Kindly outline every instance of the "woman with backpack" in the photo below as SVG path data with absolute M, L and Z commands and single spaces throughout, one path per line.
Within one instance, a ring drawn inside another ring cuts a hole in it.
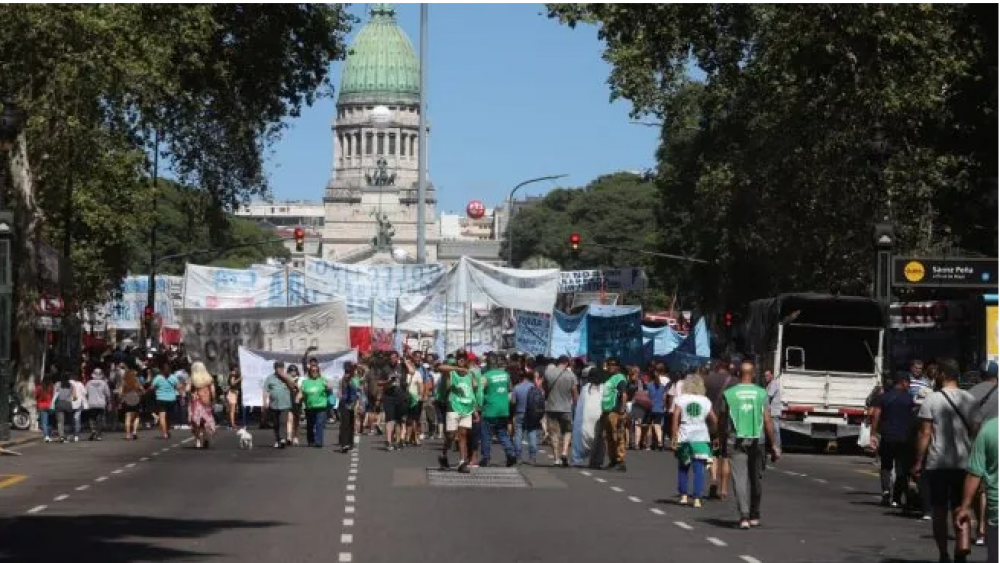
M 54 409 L 56 413 L 57 431 L 59 435 L 60 442 L 64 444 L 67 440 L 66 425 L 66 417 L 73 416 L 74 410 L 74 402 L 79 400 L 75 390 L 68 377 L 64 376 L 57 386 L 54 398 Z
M 125 374 L 122 380 L 121 397 L 121 409 L 125 414 L 125 440 L 136 440 L 141 420 L 143 399 L 145 394 L 144 389 L 135 370 L 128 370 Z

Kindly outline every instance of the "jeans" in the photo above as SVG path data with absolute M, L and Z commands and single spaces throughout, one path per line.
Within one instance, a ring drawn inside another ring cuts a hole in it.
M 51 434 L 50 417 L 53 411 L 47 410 L 39 410 L 38 414 L 39 416 L 39 423 L 42 433 L 45 438 L 51 438 Z
M 523 436 L 525 432 L 524 427 L 525 414 L 519 412 L 514 419 L 514 452 L 516 457 L 520 459 L 522 452 L 522 444 Z M 528 451 L 530 459 L 534 461 L 537 455 L 538 448 L 537 441 L 537 430 L 527 430 Z
M 68 437 L 67 436 L 65 427 L 66 417 L 72 414 L 72 412 L 62 411 L 55 411 L 56 424 L 57 428 L 57 432 L 60 438 L 64 440 Z
M 281 410 L 269 409 L 269 413 L 276 443 L 282 443 L 289 440 L 288 435 L 287 425 L 290 413 L 289 410 Z
M 83 409 L 78 409 L 73 411 L 73 418 L 74 436 L 78 436 L 82 430 L 82 421 Z
M 306 424 L 307 444 L 322 447 L 324 439 L 324 432 L 328 414 L 326 408 L 306 408 Z
M 354 433 L 355 415 L 353 406 L 349 407 L 342 404 L 339 410 L 340 414 L 339 444 L 342 448 L 353 446 Z
M 88 409 L 86 412 L 89 429 L 92 437 L 100 437 L 104 431 L 106 418 L 106 410 L 103 408 L 97 408 L 93 409 Z
M 481 425 L 480 450 L 481 463 L 487 463 L 491 455 L 492 437 L 495 432 L 505 453 L 509 457 L 516 457 L 516 450 L 508 434 L 506 427 L 507 418 L 483 418 Z
M 693 459 L 689 465 L 678 467 L 678 493 L 682 495 L 690 495 L 697 499 L 703 498 L 704 494 L 704 485 L 706 464 L 706 460 L 700 459 Z M 688 482 L 690 469 L 693 473 L 693 491 L 689 492 Z
M 765 457 L 763 441 L 754 440 L 746 444 L 728 444 L 732 481 L 739 513 L 741 519 L 759 519 L 762 494 L 762 481 Z

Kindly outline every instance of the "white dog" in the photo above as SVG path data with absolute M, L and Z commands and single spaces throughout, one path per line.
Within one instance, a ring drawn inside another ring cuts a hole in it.
M 251 433 L 244 428 L 240 428 L 237 433 L 239 440 L 240 449 L 245 449 L 249 450 L 253 448 L 253 437 Z

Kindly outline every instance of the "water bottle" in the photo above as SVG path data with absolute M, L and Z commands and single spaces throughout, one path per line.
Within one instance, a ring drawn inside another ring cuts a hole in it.
M 960 555 L 968 555 L 971 551 L 971 526 L 967 523 L 956 528 L 956 553 Z

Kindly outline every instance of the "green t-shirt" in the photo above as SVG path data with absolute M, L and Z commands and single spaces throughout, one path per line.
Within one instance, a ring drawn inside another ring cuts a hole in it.
M 301 384 L 301 388 L 304 398 L 304 405 L 306 409 L 328 408 L 328 392 L 326 380 L 321 376 L 315 379 L 305 378 Z
M 496 368 L 485 373 L 483 378 L 484 382 L 482 393 L 483 397 L 483 409 L 482 416 L 486 418 L 507 418 L 510 414 L 510 399 L 511 383 L 509 373 L 502 369 Z
M 614 410 L 618 400 L 618 388 L 620 384 L 626 381 L 625 376 L 620 373 L 616 373 L 607 380 L 604 387 L 602 398 L 602 412 L 610 412 Z
M 452 412 L 462 416 L 474 414 L 476 406 L 476 391 L 474 390 L 473 379 L 471 373 L 464 375 L 455 372 L 451 372 L 450 376 L 450 386 L 449 401 Z
M 756 439 L 763 438 L 764 418 L 764 410 L 767 403 L 767 394 L 765 389 L 757 385 L 751 384 L 737 384 L 724 392 L 733 438 L 742 439 Z
M 998 480 L 998 429 L 998 418 L 992 418 L 984 423 L 975 441 L 969 458 L 967 471 L 981 478 L 985 484 L 987 496 L 987 521 L 994 525 L 998 522 Z

